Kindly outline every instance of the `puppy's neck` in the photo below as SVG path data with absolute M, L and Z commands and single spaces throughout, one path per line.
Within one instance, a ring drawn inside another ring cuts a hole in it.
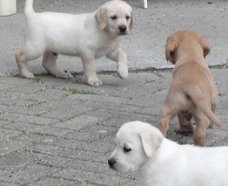
M 176 156 L 176 155 L 179 151 L 179 145 L 175 142 L 172 141 L 165 138 L 164 138 L 160 147 L 157 151 L 152 157 L 148 159 L 142 167 L 140 171 L 141 172 L 143 176 L 152 175 L 153 175 L 154 172 L 154 176 L 155 174 L 156 176 L 157 172 L 164 171 L 161 169 L 165 169 L 165 166 L 166 168 L 168 162 L 170 162 L 172 158 Z
M 177 52 L 177 61 L 175 65 L 175 67 L 181 66 L 186 63 L 195 63 L 202 64 L 204 67 L 205 63 L 204 60 L 204 56 L 203 51 L 201 46 L 197 45 L 193 45 L 189 44 L 191 45 L 186 45 L 180 46 L 180 47 Z

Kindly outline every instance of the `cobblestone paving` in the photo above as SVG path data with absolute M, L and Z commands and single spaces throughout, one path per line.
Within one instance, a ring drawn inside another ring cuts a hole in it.
M 167 92 L 167 88 L 171 80 L 171 71 L 155 71 L 151 72 L 145 72 L 131 73 L 127 80 L 121 80 L 113 75 L 99 74 L 100 78 L 103 82 L 103 87 L 95 88 L 86 85 L 84 76 L 77 74 L 75 79 L 70 81 L 53 78 L 49 76 L 36 76 L 36 79 L 32 80 L 23 79 L 18 77 L 0 77 L 0 185 L 51 185 L 55 186 L 62 185 L 86 185 L 105 186 L 103 185 L 115 186 L 119 185 L 124 186 L 140 185 L 138 178 L 137 173 L 126 175 L 117 173 L 108 169 L 107 160 L 114 146 L 113 141 L 116 132 L 121 125 L 125 122 L 135 120 L 140 120 L 156 125 L 161 104 Z M 214 128 L 207 131 L 206 146 L 228 145 L 228 117 L 226 112 L 228 108 L 228 89 L 227 85 L 228 69 L 212 69 L 220 94 L 220 100 L 217 107 L 217 114 L 223 125 L 222 129 Z M 183 136 L 175 133 L 175 131 L 178 127 L 176 120 L 171 122 L 168 138 L 172 139 L 181 143 L 192 143 L 192 136 Z

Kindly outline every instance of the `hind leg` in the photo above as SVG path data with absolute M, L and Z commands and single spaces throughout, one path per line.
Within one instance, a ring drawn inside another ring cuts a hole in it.
M 33 60 L 37 59 L 39 57 L 43 54 L 41 47 L 39 47 L 39 51 L 36 46 L 35 46 L 30 43 L 28 44 L 26 44 L 25 48 L 18 51 L 15 55 L 16 61 L 20 75 L 23 77 L 28 78 L 32 78 L 35 76 L 28 70 L 27 66 L 27 62 Z
M 196 128 L 194 132 L 194 144 L 197 145 L 202 146 L 204 145 L 204 141 L 206 134 L 206 129 L 209 127 L 210 123 L 209 119 L 202 113 L 198 113 L 195 117 L 196 124 Z
M 163 105 L 160 118 L 159 122 L 158 127 L 163 134 L 165 136 L 167 133 L 169 125 L 170 120 L 176 115 L 176 114 L 169 105 L 165 104 L 166 105 Z
M 56 62 L 56 60 L 58 56 L 58 54 L 50 51 L 46 51 L 43 56 L 43 59 L 42 64 L 46 71 L 52 75 L 53 75 L 59 78 L 69 79 L 73 78 L 73 75 L 69 72 L 65 71 L 64 73 L 64 71 L 60 71 L 57 67 Z
M 216 107 L 216 103 L 212 103 L 211 108 L 212 112 L 215 113 Z M 210 120 L 210 123 L 209 128 L 213 128 L 213 124 Z
M 20 75 L 25 78 L 34 78 L 34 75 L 28 70 L 27 66 L 27 62 L 28 62 L 24 52 L 23 50 L 19 50 L 15 55 L 16 59 L 16 61 Z

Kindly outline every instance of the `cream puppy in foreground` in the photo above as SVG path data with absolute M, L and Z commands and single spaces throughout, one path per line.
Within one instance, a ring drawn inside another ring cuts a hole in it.
M 75 15 L 71 14 L 49 12 L 37 13 L 33 11 L 33 0 L 26 0 L 25 9 L 25 13 L 27 21 L 26 42 L 24 48 L 20 50 L 16 53 L 16 60 L 20 75 L 26 78 L 32 78 L 35 76 L 27 69 L 27 62 L 43 56 L 43 61 L 42 63 L 47 72 L 57 77 L 64 78 L 74 78 L 69 72 L 59 70 L 56 65 L 56 61 L 58 54 L 76 56 L 81 57 L 85 73 L 88 79 L 88 83 L 93 86 L 99 86 L 103 83 L 97 78 L 95 59 L 105 56 L 117 62 L 118 62 L 118 73 L 123 78 L 127 78 L 128 74 L 127 57 L 126 53 L 121 48 L 121 43 L 125 35 L 127 35 L 132 28 L 133 24 L 132 19 L 132 8 L 125 2 L 118 0 L 110 1 L 104 4 L 92 13 Z
M 170 140 L 166 139 L 158 129 L 149 124 L 137 121 L 124 124 L 117 133 L 115 141 L 116 146 L 108 162 L 110 167 L 115 170 L 120 172 L 133 171 L 139 170 L 142 175 L 142 181 L 144 186 L 228 186 L 228 147 L 201 147 L 190 145 L 180 145 Z

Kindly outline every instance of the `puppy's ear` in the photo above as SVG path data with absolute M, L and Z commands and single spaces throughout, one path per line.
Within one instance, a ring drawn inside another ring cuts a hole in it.
M 107 25 L 107 12 L 106 8 L 102 7 L 98 9 L 95 15 L 96 20 L 100 29 L 103 30 L 104 30 Z
M 209 54 L 211 49 L 211 45 L 203 38 L 201 39 L 201 43 L 204 55 L 204 58 Z
M 132 30 L 133 26 L 133 16 L 131 12 L 131 17 L 129 29 Z
M 153 128 L 153 129 L 145 131 L 144 132 L 140 134 L 140 138 L 145 155 L 149 158 L 153 156 L 154 152 L 160 147 L 163 137 L 163 136 L 159 130 L 155 128 Z
M 171 62 L 171 63 L 175 64 L 176 60 L 176 54 L 177 46 L 177 42 L 175 38 L 174 37 L 170 37 L 167 39 L 166 46 L 165 50 L 166 60 Z

